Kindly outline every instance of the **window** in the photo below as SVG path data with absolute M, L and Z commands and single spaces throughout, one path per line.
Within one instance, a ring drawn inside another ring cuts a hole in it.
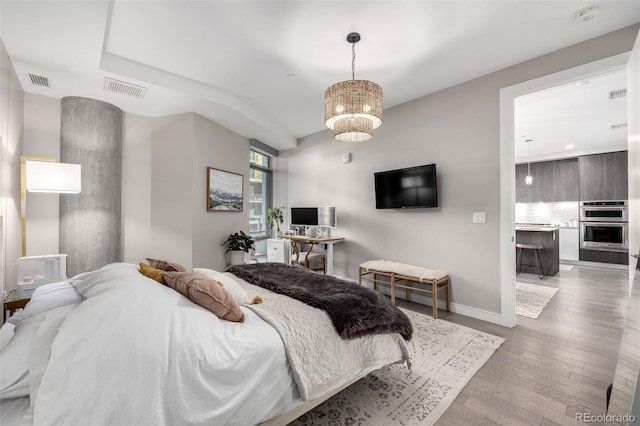
M 265 239 L 268 235 L 267 210 L 272 205 L 272 180 L 271 157 L 256 151 L 250 150 L 250 174 L 249 178 L 250 182 L 249 199 L 249 232 L 256 240 Z M 260 251 L 256 245 L 256 252 Z

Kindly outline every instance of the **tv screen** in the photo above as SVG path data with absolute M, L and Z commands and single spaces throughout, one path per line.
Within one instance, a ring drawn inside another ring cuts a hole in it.
M 318 226 L 318 207 L 291 207 L 291 225 L 304 226 Z
M 438 207 L 437 192 L 436 165 L 434 164 L 420 166 L 374 173 L 376 206 L 377 209 L 415 208 Z

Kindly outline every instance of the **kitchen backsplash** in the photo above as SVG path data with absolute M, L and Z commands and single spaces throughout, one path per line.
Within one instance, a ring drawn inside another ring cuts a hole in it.
M 531 203 L 516 203 L 515 208 L 515 223 L 538 224 L 549 224 L 563 226 L 576 226 L 579 219 L 579 201 L 571 202 L 551 202 L 543 203 L 539 202 Z

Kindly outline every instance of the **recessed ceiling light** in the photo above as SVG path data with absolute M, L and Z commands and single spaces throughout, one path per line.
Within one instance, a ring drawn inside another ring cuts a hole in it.
M 590 81 L 588 80 L 581 80 L 583 81 L 579 81 L 575 83 L 577 87 L 578 86 L 583 86 L 589 84 Z
M 600 10 L 599 6 L 595 5 L 594 5 L 581 10 L 578 12 L 575 19 L 579 22 L 586 22 L 590 21 L 600 14 Z
M 295 78 L 296 76 L 296 75 L 292 73 L 288 73 L 290 74 L 287 74 L 287 78 Z
M 574 145 L 573 144 L 569 144 L 564 148 L 569 149 L 573 149 L 574 147 Z

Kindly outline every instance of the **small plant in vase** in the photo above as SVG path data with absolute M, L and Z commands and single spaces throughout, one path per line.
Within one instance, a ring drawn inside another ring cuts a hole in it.
M 279 226 L 284 220 L 284 214 L 285 206 L 277 207 L 267 209 L 267 218 L 270 231 L 272 238 L 276 238 L 280 230 Z M 275 224 L 275 229 L 273 228 Z
M 240 231 L 229 235 L 223 244 L 227 248 L 225 253 L 229 253 L 229 264 L 231 265 L 244 264 L 244 254 L 247 253 L 254 248 L 254 241 L 252 237 L 242 231 Z

